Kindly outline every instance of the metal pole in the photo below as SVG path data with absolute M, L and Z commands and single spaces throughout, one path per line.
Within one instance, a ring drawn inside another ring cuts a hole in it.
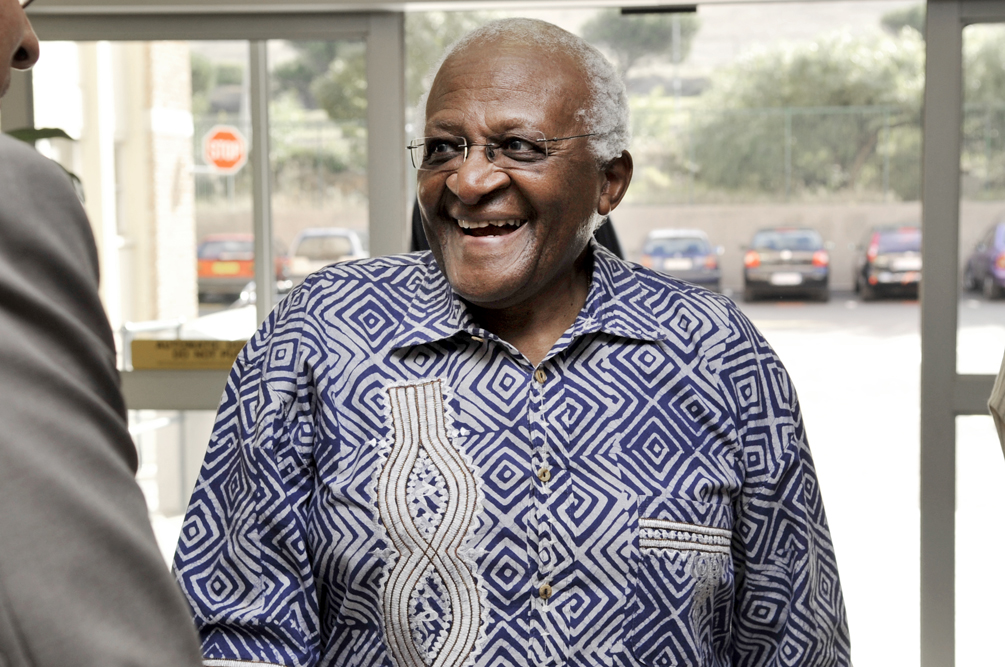
M 784 150 L 785 172 L 785 201 L 788 201 L 790 194 L 792 164 L 791 160 L 792 146 L 792 112 L 791 108 L 786 107 L 784 111 Z
M 958 296 L 959 177 L 962 94 L 962 32 L 959 1 L 931 0 L 927 4 L 926 53 L 923 131 L 922 179 L 923 278 L 921 292 L 920 559 L 920 639 L 921 667 L 953 667 L 955 660 L 955 537 L 956 441 L 954 399 L 956 379 Z
M 367 83 L 367 136 L 368 168 L 367 172 L 370 242 L 370 253 L 375 256 L 406 252 L 408 247 L 411 202 L 407 202 L 405 139 L 404 15 L 401 11 L 370 14 L 370 29 L 367 41 L 366 63 Z
M 887 108 L 884 113 L 884 154 L 883 177 L 883 187 L 884 201 L 889 201 L 890 160 L 891 146 L 890 110 Z
M 250 91 L 252 134 L 253 146 L 250 157 L 253 181 L 253 218 L 256 296 L 256 312 L 259 323 L 264 322 L 273 309 L 276 289 L 272 239 L 273 235 L 272 222 L 269 104 L 269 94 L 267 41 L 255 40 L 250 43 Z

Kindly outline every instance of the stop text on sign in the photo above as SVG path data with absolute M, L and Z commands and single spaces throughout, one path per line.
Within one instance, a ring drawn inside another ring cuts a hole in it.
M 217 125 L 210 129 L 203 137 L 203 153 L 204 161 L 216 172 L 222 174 L 234 174 L 240 170 L 247 161 L 248 155 L 247 142 L 243 134 L 237 127 L 226 125 Z

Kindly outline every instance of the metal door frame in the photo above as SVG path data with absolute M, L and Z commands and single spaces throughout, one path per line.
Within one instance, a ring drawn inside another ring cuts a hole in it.
M 251 119 L 259 147 L 268 137 L 268 104 L 266 42 L 271 39 L 312 40 L 360 39 L 366 41 L 367 125 L 380 131 L 367 132 L 370 248 L 373 256 L 407 252 L 408 226 L 405 139 L 404 16 L 403 12 L 291 11 L 285 14 L 246 8 L 198 13 L 154 12 L 127 5 L 96 14 L 80 6 L 48 6 L 45 11 L 31 12 L 31 21 L 40 40 L 88 41 L 243 40 L 250 41 Z M 216 409 L 227 375 L 227 371 L 123 371 L 122 386 L 128 408 L 169 410 Z M 253 150 L 249 162 L 255 185 L 253 224 L 256 247 L 257 318 L 262 322 L 272 309 L 272 239 L 269 150 Z M 30 78 L 26 79 L 20 102 L 9 98 L 10 106 L 30 108 Z
M 927 0 L 925 88 L 923 114 L 922 211 L 924 277 L 921 292 L 921 326 L 920 531 L 921 585 L 920 634 L 922 667 L 953 667 L 955 660 L 955 508 L 956 486 L 956 416 L 985 414 L 995 376 L 957 374 L 959 274 L 960 153 L 962 128 L 963 84 L 962 30 L 969 24 L 1005 22 L 1005 3 L 993 0 Z

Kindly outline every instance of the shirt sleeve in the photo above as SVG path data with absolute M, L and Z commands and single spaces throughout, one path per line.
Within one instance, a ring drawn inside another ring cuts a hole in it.
M 227 384 L 202 469 L 183 524 L 174 564 L 176 576 L 187 598 L 200 633 L 205 665 L 230 665 L 243 662 L 290 667 L 315 664 L 318 656 L 318 607 L 307 544 L 307 514 L 312 495 L 315 391 L 307 358 L 312 347 L 311 338 L 302 334 L 302 318 L 291 304 L 304 294 L 302 289 L 291 294 L 270 317 L 238 357 Z
M 749 344 L 736 346 L 726 364 L 736 409 L 744 475 L 734 531 L 733 554 L 736 582 L 733 621 L 733 664 L 739 667 L 790 664 L 819 667 L 850 665 L 850 638 L 835 557 L 821 495 L 794 388 L 786 370 L 767 343 L 745 318 L 737 315 L 737 325 Z

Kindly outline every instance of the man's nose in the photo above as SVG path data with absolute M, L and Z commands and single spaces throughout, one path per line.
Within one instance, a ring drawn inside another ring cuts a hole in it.
M 21 41 L 12 58 L 11 66 L 17 69 L 26 70 L 31 68 L 38 60 L 40 53 L 40 47 L 38 39 L 26 15 L 22 11 L 23 21 L 23 32 Z
M 480 146 L 470 149 L 467 157 L 458 169 L 446 179 L 446 186 L 465 205 L 475 205 L 485 196 L 495 191 L 506 187 L 510 181 L 508 174 L 494 165 L 488 158 L 486 150 L 493 150 L 487 147 Z

